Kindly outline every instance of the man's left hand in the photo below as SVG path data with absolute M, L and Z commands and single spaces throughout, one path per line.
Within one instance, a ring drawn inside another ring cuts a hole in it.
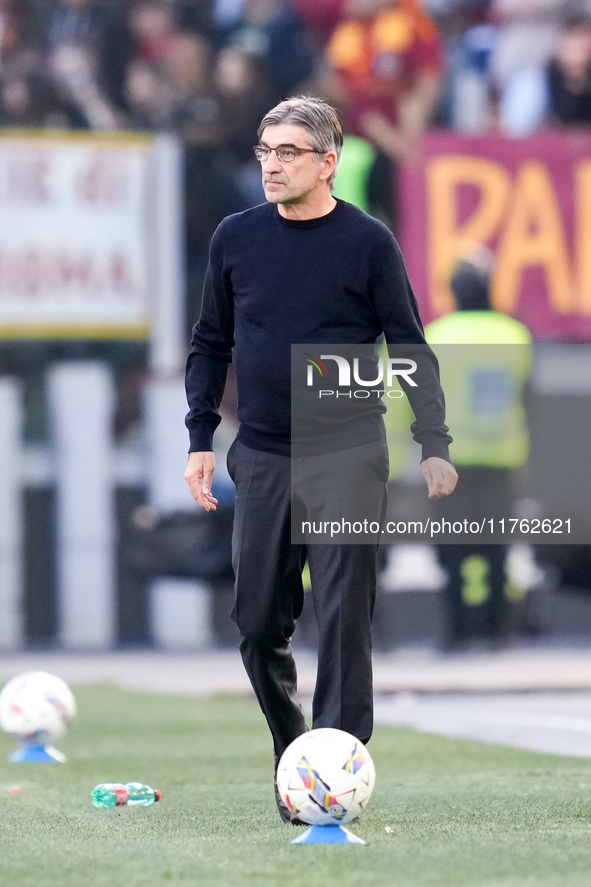
M 452 493 L 455 488 L 458 477 L 457 473 L 453 465 L 449 462 L 439 457 L 430 457 L 421 463 L 421 472 L 427 483 L 428 489 L 428 498 L 432 499 L 436 499 L 444 497 Z

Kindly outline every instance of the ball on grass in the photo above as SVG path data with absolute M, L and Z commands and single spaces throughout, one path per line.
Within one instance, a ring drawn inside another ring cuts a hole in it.
M 311 825 L 339 825 L 351 821 L 362 813 L 369 801 L 375 784 L 375 769 L 371 756 L 362 742 L 347 732 L 330 728 L 320 728 L 303 734 L 291 743 L 281 757 L 277 771 L 277 785 L 282 800 L 299 819 Z

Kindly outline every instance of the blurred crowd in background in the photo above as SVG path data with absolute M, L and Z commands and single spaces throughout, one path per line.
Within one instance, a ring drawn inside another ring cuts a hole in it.
M 587 0 L 265 0 L 0 0 L 0 118 L 3 126 L 68 127 L 101 130 L 128 128 L 178 132 L 189 146 L 223 148 L 237 165 L 249 161 L 253 127 L 269 104 L 300 90 L 319 90 L 336 100 L 345 112 L 347 129 L 404 158 L 403 143 L 384 124 L 405 124 L 404 106 L 412 95 L 421 95 L 428 106 L 427 121 L 476 132 L 498 124 L 510 134 L 522 135 L 548 122 L 586 123 L 590 121 L 591 2 Z M 243 189 L 251 197 L 247 174 Z

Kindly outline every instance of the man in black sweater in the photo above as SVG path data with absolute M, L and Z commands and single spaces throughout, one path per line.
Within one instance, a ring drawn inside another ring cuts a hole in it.
M 234 347 L 240 429 L 228 456 L 228 467 L 237 489 L 232 553 L 237 589 L 233 616 L 241 632 L 241 652 L 245 667 L 272 733 L 276 762 L 291 741 L 307 729 L 296 691 L 296 670 L 289 642 L 303 604 L 301 569 L 308 558 L 319 636 L 318 673 L 313 705 L 313 726 L 343 729 L 367 743 L 373 726 L 370 622 L 375 598 L 377 537 L 371 544 L 293 545 L 291 533 L 291 345 L 300 343 L 370 345 L 384 332 L 388 344 L 426 346 L 417 307 L 398 246 L 385 225 L 331 195 L 343 139 L 336 110 L 318 98 L 302 97 L 285 100 L 266 115 L 259 128 L 255 156 L 260 160 L 267 203 L 224 219 L 212 238 L 200 319 L 194 328 L 186 376 L 190 452 L 185 478 L 195 499 L 207 511 L 216 509 L 211 483 L 215 465 L 211 437 L 220 420 L 219 407 Z M 352 478 L 361 477 L 378 516 L 384 516 L 387 462 L 381 400 L 363 412 L 363 421 L 349 421 L 338 439 L 339 461 L 324 457 L 319 477 L 332 470 L 327 487 L 337 485 L 340 499 L 351 498 Z M 449 460 L 443 397 L 434 360 L 422 362 L 420 385 L 408 390 L 416 418 L 411 431 L 423 450 L 422 472 L 432 499 L 452 493 L 458 475 Z M 282 820 L 295 822 L 288 809 L 277 799 Z

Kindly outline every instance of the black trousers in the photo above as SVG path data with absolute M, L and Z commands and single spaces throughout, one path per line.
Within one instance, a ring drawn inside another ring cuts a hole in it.
M 305 717 L 297 696 L 297 674 L 290 641 L 303 606 L 302 568 L 308 559 L 319 639 L 317 680 L 313 701 L 313 728 L 330 727 L 345 730 L 367 743 L 373 730 L 373 705 L 371 651 L 371 626 L 376 590 L 376 568 L 377 538 L 373 544 L 311 545 L 291 544 L 292 485 L 291 480 L 291 457 L 252 449 L 236 440 L 228 455 L 228 469 L 236 487 L 233 539 L 233 564 L 235 575 L 235 603 L 232 614 L 241 634 L 241 655 L 254 690 L 271 731 L 275 754 L 279 757 L 294 738 L 306 731 Z M 360 471 L 360 463 L 367 458 L 373 465 L 381 450 L 383 471 L 372 473 L 377 513 L 383 518 L 386 505 L 387 455 L 383 441 L 349 450 L 350 477 Z M 341 491 L 341 501 L 346 501 L 349 489 L 341 452 L 333 477 L 325 480 Z

